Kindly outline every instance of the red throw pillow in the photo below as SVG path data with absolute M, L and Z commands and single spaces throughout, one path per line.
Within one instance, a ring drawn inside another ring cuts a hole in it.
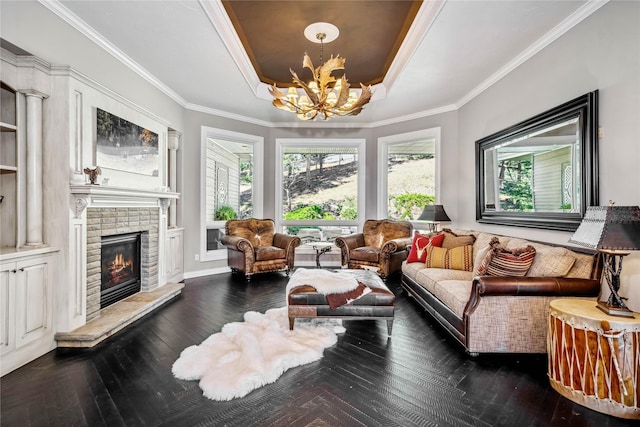
M 431 241 L 431 245 L 437 247 L 441 247 L 443 241 L 445 236 L 442 233 L 434 236 L 429 237 L 416 232 L 414 236 L 410 252 L 407 258 L 407 263 L 418 262 L 426 263 L 427 253 L 427 246 Z

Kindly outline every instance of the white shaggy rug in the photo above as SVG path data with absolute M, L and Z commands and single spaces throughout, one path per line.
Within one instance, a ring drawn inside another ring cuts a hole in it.
M 318 360 L 322 357 L 324 349 L 331 346 L 337 342 L 337 334 L 345 331 L 338 319 L 296 319 L 295 329 L 290 332 L 288 324 L 287 307 L 269 310 L 265 314 L 250 311 L 244 314 L 244 322 L 234 322 L 225 325 L 220 332 L 212 335 L 199 345 L 186 348 L 173 365 L 172 372 L 176 378 L 187 380 L 198 380 L 205 397 L 215 400 L 229 400 L 244 396 L 255 389 L 275 381 L 288 369 Z

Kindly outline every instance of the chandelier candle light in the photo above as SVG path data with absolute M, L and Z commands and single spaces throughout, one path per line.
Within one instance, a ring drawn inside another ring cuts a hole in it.
M 338 79 L 331 74 L 337 70 L 344 70 L 346 59 L 339 56 L 331 57 L 327 62 L 323 63 L 323 43 L 333 41 L 338 37 L 339 29 L 330 23 L 319 22 L 309 25 L 305 30 L 305 37 L 311 41 L 320 44 L 320 65 L 315 69 L 309 56 L 305 53 L 303 61 L 303 68 L 308 68 L 313 73 L 313 80 L 307 84 L 299 78 L 294 71 L 290 69 L 294 83 L 304 90 L 304 95 L 299 96 L 296 87 L 289 87 L 286 95 L 274 85 L 268 89 L 273 98 L 273 105 L 282 110 L 295 113 L 300 120 L 313 120 L 318 116 L 325 120 L 338 116 L 358 115 L 369 101 L 372 95 L 371 87 L 360 83 L 361 93 L 359 97 L 355 91 L 349 91 L 350 86 L 344 74 Z

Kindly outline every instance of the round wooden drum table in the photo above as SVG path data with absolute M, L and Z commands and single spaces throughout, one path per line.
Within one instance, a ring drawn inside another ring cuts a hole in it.
M 634 318 L 629 318 L 610 316 L 596 308 L 596 300 L 558 299 L 550 302 L 549 331 L 547 341 L 549 378 L 552 387 L 566 398 L 591 409 L 614 416 L 631 419 L 640 419 L 639 399 L 640 393 L 640 314 L 634 312 Z

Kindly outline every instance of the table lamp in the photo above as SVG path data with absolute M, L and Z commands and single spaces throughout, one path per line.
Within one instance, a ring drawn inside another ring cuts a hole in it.
M 417 220 L 420 221 L 425 221 L 430 223 L 429 228 L 430 232 L 438 231 L 438 224 L 441 222 L 451 222 L 450 218 L 449 218 L 444 209 L 443 205 L 426 205 L 423 211 Z
M 598 301 L 597 307 L 609 315 L 615 316 L 633 317 L 633 313 L 624 302 L 626 298 L 619 296 L 620 278 L 623 257 L 629 254 L 629 251 L 640 249 L 640 206 L 616 206 L 612 203 L 608 206 L 588 207 L 581 223 L 569 242 L 595 249 L 603 255 L 603 274 L 611 293 L 607 301 Z

